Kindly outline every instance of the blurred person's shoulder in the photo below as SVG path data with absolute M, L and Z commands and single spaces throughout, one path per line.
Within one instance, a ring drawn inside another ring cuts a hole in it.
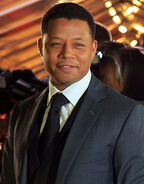
M 16 104 L 14 108 L 15 110 L 15 108 L 18 109 L 24 109 L 28 108 L 28 109 L 32 107 L 30 106 L 32 106 L 38 102 L 39 100 L 43 98 L 43 96 L 46 96 L 47 94 L 48 88 L 44 89 L 44 90 L 33 95 L 20 101 L 17 103 Z

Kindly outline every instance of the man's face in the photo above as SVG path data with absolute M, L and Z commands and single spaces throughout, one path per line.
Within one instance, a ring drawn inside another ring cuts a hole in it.
M 75 82 L 78 81 L 84 77 L 88 71 L 90 66 L 91 61 L 95 55 L 97 44 L 95 40 L 94 42 L 90 33 L 90 29 L 87 23 L 87 22 L 78 19 L 74 19 L 68 20 L 64 18 L 59 18 L 49 21 L 48 26 L 48 30 L 47 34 L 44 35 L 42 40 L 39 40 L 39 46 L 42 57 L 49 75 L 52 82 L 58 89 L 62 90 L 70 85 Z

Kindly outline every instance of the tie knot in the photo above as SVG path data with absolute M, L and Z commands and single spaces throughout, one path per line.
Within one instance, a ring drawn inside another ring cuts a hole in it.
M 69 102 L 69 100 L 61 93 L 56 93 L 54 96 L 53 94 L 51 107 L 54 108 L 59 111 L 62 106 Z

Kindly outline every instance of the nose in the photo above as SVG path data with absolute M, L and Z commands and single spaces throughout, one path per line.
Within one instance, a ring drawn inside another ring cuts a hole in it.
M 60 57 L 67 59 L 67 58 L 71 58 L 73 54 L 72 48 L 70 44 L 63 44 L 63 46 L 60 53 Z

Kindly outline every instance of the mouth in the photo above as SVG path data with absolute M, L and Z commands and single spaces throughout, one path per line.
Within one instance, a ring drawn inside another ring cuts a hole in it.
M 63 71 L 73 71 L 71 70 L 78 68 L 76 66 L 70 65 L 60 65 L 57 67 Z

